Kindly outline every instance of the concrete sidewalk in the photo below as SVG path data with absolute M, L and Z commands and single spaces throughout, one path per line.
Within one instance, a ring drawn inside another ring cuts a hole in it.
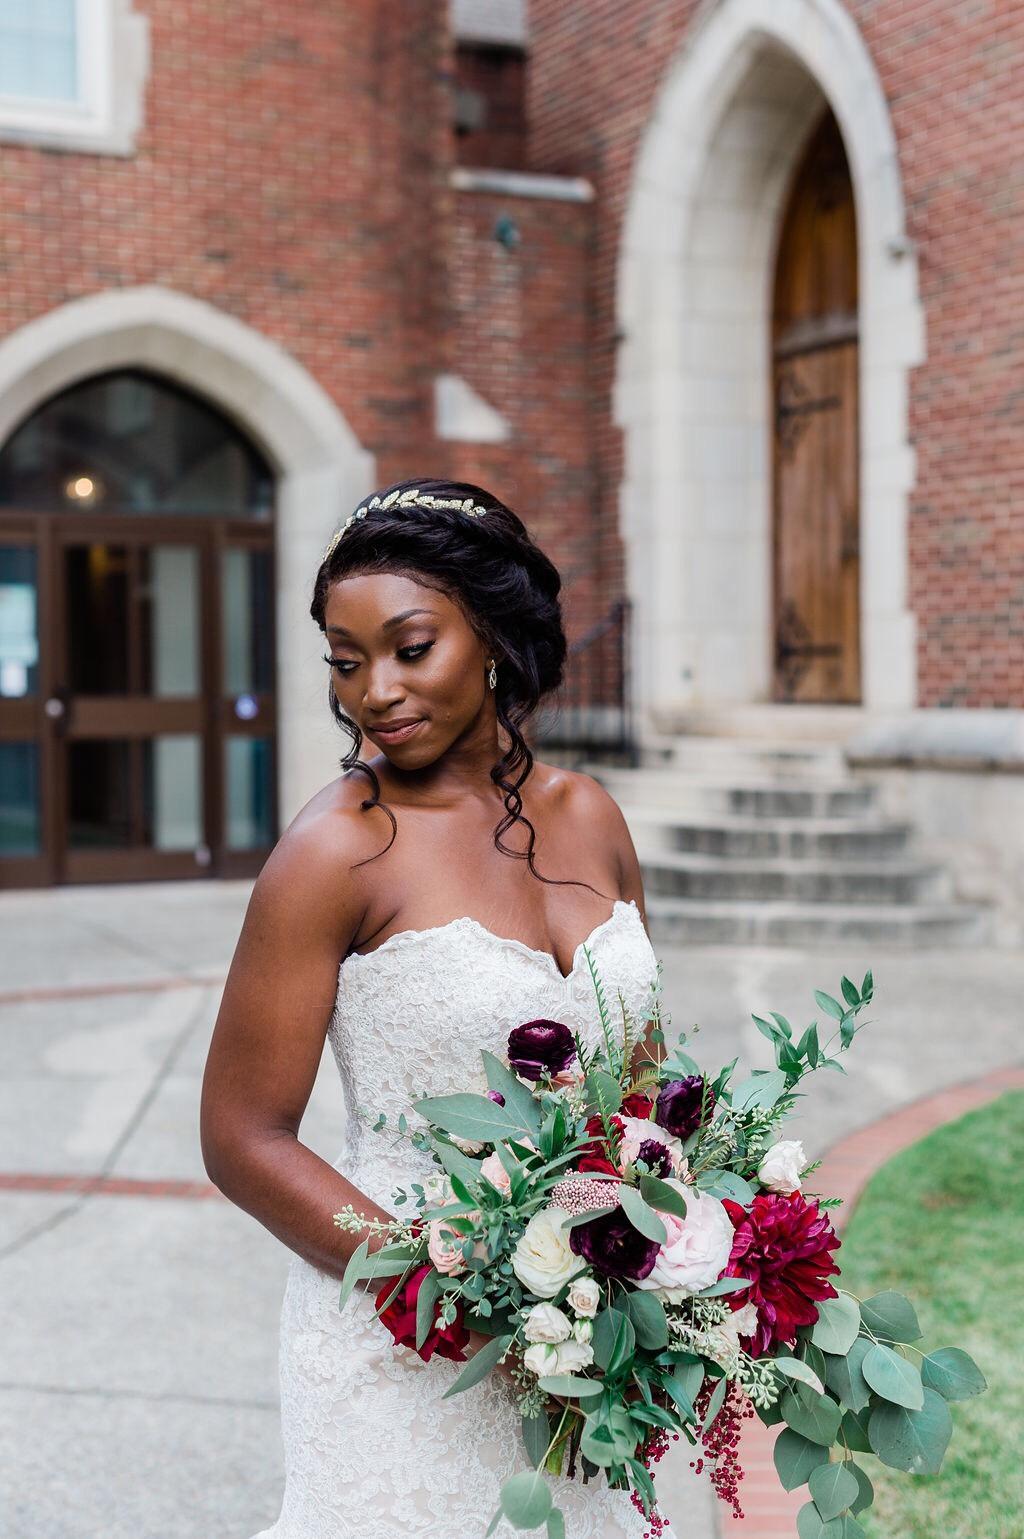
M 289 1253 L 260 1225 L 219 1197 L 205 1198 L 172 1183 L 206 1183 L 197 1136 L 199 1086 L 222 983 L 247 900 L 249 883 L 180 883 L 0 894 L 0 1112 L 0 1300 L 8 1326 L 0 1385 L 0 1507 L 4 1539 L 248 1539 L 277 1516 L 282 1484 L 282 1453 L 277 1419 L 276 1330 Z M 660 947 L 665 996 L 675 1029 L 701 1024 L 693 1051 L 714 1069 L 738 1053 L 748 1067 L 767 1065 L 771 1051 L 749 1018 L 775 1008 L 802 1026 L 815 1016 L 814 987 L 837 993 L 843 971 L 859 983 L 869 965 L 874 971 L 877 1003 L 847 1063 L 848 1077 L 820 1073 L 793 1130 L 812 1157 L 902 1103 L 1019 1060 L 1024 1022 L 1024 956 L 1000 951 L 903 952 L 854 943 L 841 952 Z M 681 1539 L 712 1539 L 718 1526 L 705 1483 L 692 1480 L 681 1452 L 661 1465 L 664 1506 Z M 304 1141 L 329 1160 L 341 1146 L 342 1095 L 328 1055 L 301 1130 Z M 60 1188 L 62 1176 L 109 1178 L 91 1193 Z

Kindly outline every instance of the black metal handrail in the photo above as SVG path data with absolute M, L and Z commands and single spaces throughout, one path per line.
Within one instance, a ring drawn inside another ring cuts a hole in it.
M 614 601 L 604 615 L 569 645 L 562 685 L 543 702 L 534 721 L 533 736 L 538 743 L 579 754 L 581 758 L 604 754 L 633 766 L 639 761 L 634 727 L 629 644 L 632 605 L 626 596 Z

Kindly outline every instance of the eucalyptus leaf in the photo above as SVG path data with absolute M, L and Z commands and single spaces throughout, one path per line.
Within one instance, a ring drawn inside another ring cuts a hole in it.
M 647 1238 L 659 1244 L 664 1244 L 667 1238 L 667 1231 L 663 1222 L 656 1213 L 644 1200 L 636 1188 L 623 1183 L 618 1189 L 618 1199 L 631 1224 Z
M 592 1341 L 595 1363 L 608 1375 L 615 1375 L 633 1359 L 636 1345 L 636 1334 L 630 1318 L 622 1311 L 612 1308 L 605 1308 L 595 1317 Z
M 855 1515 L 870 1506 L 874 1497 L 874 1489 L 871 1481 L 866 1472 L 851 1459 L 844 1460 L 845 1466 L 856 1479 L 858 1486 L 858 1494 L 855 1500 L 850 1503 L 850 1512 Z
M 848 1293 L 839 1290 L 837 1297 L 818 1301 L 818 1317 L 812 1328 L 811 1340 L 824 1351 L 841 1356 L 845 1356 L 858 1336 L 861 1317 L 860 1309 L 856 1300 Z
M 841 1434 L 844 1445 L 855 1452 L 872 1453 L 872 1447 L 868 1435 L 869 1409 L 856 1412 L 850 1410 L 846 1411 L 842 1419 Z
M 603 1384 L 599 1381 L 567 1374 L 563 1375 L 540 1376 L 537 1381 L 539 1387 L 547 1393 L 565 1398 L 585 1399 L 602 1393 Z
M 795 1389 L 785 1391 L 779 1401 L 785 1421 L 791 1428 L 809 1440 L 828 1448 L 836 1441 L 842 1417 L 842 1411 L 838 1404 L 829 1397 L 819 1395 L 805 1387 L 801 1386 Z
M 458 1175 L 463 1181 L 474 1182 L 480 1178 L 480 1161 L 471 1158 L 449 1142 L 439 1138 L 432 1138 L 431 1142 L 433 1149 L 442 1165 L 449 1175 Z
M 872 1451 L 886 1464 L 909 1473 L 937 1474 L 952 1433 L 952 1419 L 946 1402 L 938 1392 L 929 1388 L 923 1388 L 924 1404 L 920 1410 L 911 1410 L 899 1405 L 888 1403 L 878 1405 L 871 1411 L 868 1432 Z
M 921 1365 L 921 1373 L 924 1385 L 936 1391 L 948 1401 L 963 1399 L 980 1393 L 986 1389 L 987 1381 L 975 1362 L 965 1351 L 954 1347 L 942 1347 L 923 1357 Z
M 418 1292 L 416 1304 L 416 1329 L 415 1346 L 417 1351 L 423 1346 L 434 1319 L 434 1307 L 441 1291 L 441 1279 L 436 1272 L 431 1271 L 426 1274 Z
M 865 1380 L 882 1398 L 913 1410 L 920 1410 L 924 1402 L 924 1389 L 918 1368 L 893 1349 L 883 1344 L 874 1344 L 865 1355 L 862 1367 Z
M 684 1194 L 660 1178 L 650 1175 L 644 1175 L 640 1182 L 640 1194 L 653 1209 L 669 1213 L 677 1217 L 685 1219 L 687 1215 L 687 1204 Z
M 806 1483 L 815 1469 L 829 1461 L 828 1449 L 804 1437 L 787 1426 L 777 1436 L 773 1449 L 773 1458 L 780 1481 L 786 1491 L 791 1491 Z
M 518 1120 L 513 1114 L 487 1097 L 470 1093 L 458 1093 L 449 1095 L 423 1098 L 415 1103 L 415 1110 L 431 1124 L 459 1137 L 486 1142 L 508 1139 L 521 1131 Z
M 823 1520 L 827 1521 L 838 1516 L 845 1511 L 858 1496 L 859 1489 L 856 1477 L 840 1463 L 825 1463 L 814 1469 L 809 1478 L 810 1494 Z
M 875 1336 L 904 1343 L 919 1340 L 922 1334 L 913 1306 L 904 1296 L 895 1291 L 887 1290 L 874 1295 L 862 1302 L 861 1311 L 864 1324 Z
M 698 1298 L 708 1298 L 721 1296 L 749 1288 L 753 1280 L 737 1277 L 724 1277 L 694 1295 Z
M 718 1382 L 710 1398 L 705 1416 L 702 1425 L 702 1432 L 705 1434 L 716 1418 L 723 1404 L 728 1389 L 729 1381 L 724 1375 Z
M 553 1507 L 547 1516 L 547 1539 L 565 1539 L 565 1524 L 563 1515 L 560 1509 Z
M 734 1110 L 771 1109 L 787 1087 L 788 1077 L 785 1071 L 777 1069 L 753 1074 L 732 1089 L 731 1096 L 731 1103 Z
M 551 1440 L 551 1426 L 547 1414 L 542 1411 L 532 1416 L 524 1417 L 522 1423 L 523 1441 L 531 1464 L 536 1470 L 541 1467 L 546 1456 Z
M 798 1359 L 791 1357 L 776 1357 L 773 1361 L 776 1369 L 789 1378 L 807 1384 L 819 1395 L 825 1395 L 825 1386 L 818 1376 L 808 1364 Z
M 586 1210 L 582 1213 L 573 1215 L 562 1223 L 562 1230 L 568 1231 L 616 1211 L 618 1204 Z
M 735 1172 L 728 1170 L 716 1170 L 703 1173 L 696 1184 L 710 1195 L 717 1197 L 727 1197 L 745 1206 L 753 1202 L 756 1195 L 754 1187 Z
M 343 1275 L 339 1300 L 339 1310 L 343 1309 L 360 1277 L 360 1267 L 367 1256 L 369 1245 L 369 1238 L 364 1238 L 350 1255 Z
M 536 1470 L 516 1474 L 505 1481 L 501 1488 L 500 1499 L 503 1512 L 513 1526 L 519 1529 L 535 1529 L 546 1523 L 552 1506 L 549 1484 L 542 1472 Z
M 539 1139 L 541 1123 L 541 1109 L 533 1094 L 509 1068 L 490 1052 L 482 1050 L 481 1055 L 489 1088 L 503 1095 L 505 1108 L 518 1122 L 519 1128 L 536 1143 Z
M 447 1398 L 470 1388 L 484 1378 L 495 1366 L 511 1343 L 512 1337 L 506 1334 L 492 1338 L 486 1345 L 473 1354 L 462 1371 L 440 1398 Z
M 821 990 L 814 990 L 814 998 L 821 1009 L 838 1021 L 842 1020 L 847 1012 L 843 1005 L 831 996 Z
M 870 1389 L 862 1373 L 863 1359 L 873 1344 L 867 1337 L 857 1337 L 846 1356 L 824 1353 L 826 1386 L 845 1407 L 854 1411 L 864 1410 L 870 1400 Z
M 626 1311 L 633 1325 L 639 1345 L 646 1350 L 657 1351 L 666 1346 L 669 1338 L 667 1319 L 661 1300 L 652 1292 L 644 1290 L 636 1290 L 626 1295 Z

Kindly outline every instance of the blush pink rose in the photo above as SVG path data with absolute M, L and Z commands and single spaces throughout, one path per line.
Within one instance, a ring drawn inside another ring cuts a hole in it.
M 435 1269 L 444 1276 L 456 1275 L 466 1269 L 466 1263 L 462 1255 L 461 1248 L 464 1238 L 444 1220 L 434 1219 L 428 1224 L 428 1256 Z M 474 1256 L 485 1256 L 485 1248 L 479 1240 L 474 1247 Z

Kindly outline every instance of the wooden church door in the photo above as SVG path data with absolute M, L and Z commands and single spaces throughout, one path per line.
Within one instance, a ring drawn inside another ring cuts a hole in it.
M 836 120 L 829 111 L 813 135 L 795 175 L 783 218 L 775 272 L 773 320 L 773 543 L 775 663 L 773 698 L 777 701 L 828 703 L 860 702 L 857 247 L 854 196 L 847 159 Z

